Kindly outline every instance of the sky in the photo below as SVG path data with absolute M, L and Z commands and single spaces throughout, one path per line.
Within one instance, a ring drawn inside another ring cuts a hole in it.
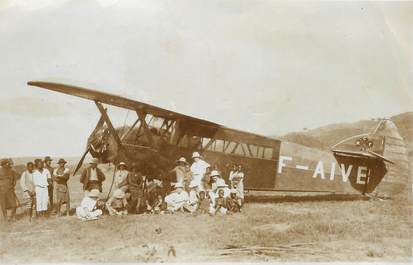
M 412 67 L 412 48 L 413 2 L 300 2 L 229 0 L 188 1 L 130 0 L 69 1 L 61 0 L 0 0 L 0 109 L 1 135 L 0 157 L 49 155 L 56 156 L 78 156 L 84 151 L 86 140 L 99 118 L 99 114 L 93 102 L 25 85 L 30 80 L 55 81 L 87 87 L 128 97 L 171 110 L 216 122 L 225 126 L 271 136 L 329 124 L 390 116 L 413 110 Z M 119 109 L 110 109 L 109 114 L 116 126 L 135 119 L 135 114 Z

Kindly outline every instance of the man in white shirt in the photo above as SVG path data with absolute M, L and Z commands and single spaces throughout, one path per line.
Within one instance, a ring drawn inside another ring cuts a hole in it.
M 48 208 L 48 203 L 49 199 L 48 192 L 48 179 L 50 179 L 51 178 L 49 170 L 43 168 L 43 161 L 40 159 L 36 159 L 35 162 L 35 166 L 36 168 L 33 173 L 33 182 L 35 186 L 36 200 L 36 212 L 37 210 L 39 216 L 45 216 L 45 214 Z
M 33 177 L 34 163 L 30 162 L 26 164 L 26 169 L 22 174 L 20 180 L 20 185 L 22 189 L 23 193 L 23 200 L 22 204 L 25 210 L 29 210 L 28 213 L 31 217 L 32 213 L 32 209 L 35 204 L 35 186 L 33 181 Z
M 184 212 L 185 210 L 190 211 L 190 209 L 188 209 L 189 204 L 189 196 L 187 192 L 183 190 L 183 186 L 184 187 L 182 183 L 177 183 L 175 186 L 176 190 L 174 191 L 170 194 L 165 197 L 165 202 L 167 203 L 167 207 L 169 211 L 173 212 L 180 211 Z
M 194 152 L 192 156 L 192 157 L 194 161 L 192 165 L 191 166 L 191 170 L 194 183 L 196 183 L 200 188 L 201 186 L 203 177 L 206 172 L 208 167 L 210 167 L 210 164 L 209 164 L 203 160 L 202 160 L 201 156 L 198 152 Z
M 92 189 L 88 194 L 88 195 L 83 198 L 80 206 L 76 208 L 76 213 L 77 217 L 83 221 L 90 220 L 95 220 L 104 213 L 99 209 L 97 207 L 98 198 L 100 193 L 98 189 Z

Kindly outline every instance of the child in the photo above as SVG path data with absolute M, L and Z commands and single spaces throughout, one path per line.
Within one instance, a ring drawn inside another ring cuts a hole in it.
M 204 190 L 200 190 L 202 191 L 199 191 L 199 198 L 197 204 L 197 213 L 204 214 L 208 213 L 209 211 L 210 206 L 211 202 L 209 198 L 206 198 L 206 193 Z
M 227 207 L 227 200 L 224 196 L 224 191 L 223 189 L 219 189 L 218 192 L 218 197 L 215 198 L 215 202 L 213 207 L 212 208 L 210 213 L 213 214 L 219 213 L 220 214 L 226 214 L 228 210 Z
M 237 190 L 233 189 L 232 188 L 230 192 L 230 196 L 227 200 L 227 208 L 230 213 L 236 213 L 241 211 L 241 200 L 237 195 Z
M 152 207 L 150 207 L 151 209 L 151 213 L 158 214 L 163 214 L 167 207 L 166 208 L 166 204 L 163 200 L 162 196 L 159 194 L 158 194 L 156 199 L 155 199 L 154 203 Z

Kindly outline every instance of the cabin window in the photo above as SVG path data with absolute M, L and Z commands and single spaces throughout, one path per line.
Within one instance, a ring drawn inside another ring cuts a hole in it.
M 212 149 L 216 152 L 223 152 L 224 145 L 224 141 L 222 140 L 217 139 L 217 140 L 214 141 L 214 149 Z
M 263 158 L 266 159 L 272 159 L 273 157 L 273 148 L 269 147 L 265 147 L 264 150 Z

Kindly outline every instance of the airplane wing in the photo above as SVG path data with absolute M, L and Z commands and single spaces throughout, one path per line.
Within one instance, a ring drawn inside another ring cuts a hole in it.
M 116 95 L 104 92 L 63 84 L 50 82 L 38 81 L 29 81 L 27 84 L 31 86 L 34 86 L 54 91 L 87 99 L 115 106 L 132 110 L 136 110 L 141 111 L 152 114 L 156 116 L 161 117 L 167 119 L 183 119 L 194 122 L 201 126 L 216 127 L 221 127 L 221 125 L 205 120 L 189 116 L 175 112 L 164 109 L 148 104 Z
M 394 162 L 388 159 L 383 156 L 376 153 L 372 151 L 366 151 L 368 152 L 360 151 L 355 151 L 337 150 L 333 150 L 331 151 L 335 154 L 349 156 L 363 158 L 374 158 L 383 160 L 390 163 L 394 164 Z
M 100 91 L 69 85 L 57 83 L 41 81 L 30 81 L 26 84 L 66 94 L 115 106 L 132 110 L 137 110 L 145 112 L 161 118 L 170 119 L 176 119 L 185 120 L 187 129 L 194 130 L 197 131 L 193 134 L 208 137 L 212 137 L 220 139 L 235 139 L 249 143 L 261 144 L 265 146 L 274 146 L 274 140 L 275 139 L 253 133 L 230 128 L 221 125 L 213 122 L 193 117 L 172 111 L 138 101 L 112 94 Z

